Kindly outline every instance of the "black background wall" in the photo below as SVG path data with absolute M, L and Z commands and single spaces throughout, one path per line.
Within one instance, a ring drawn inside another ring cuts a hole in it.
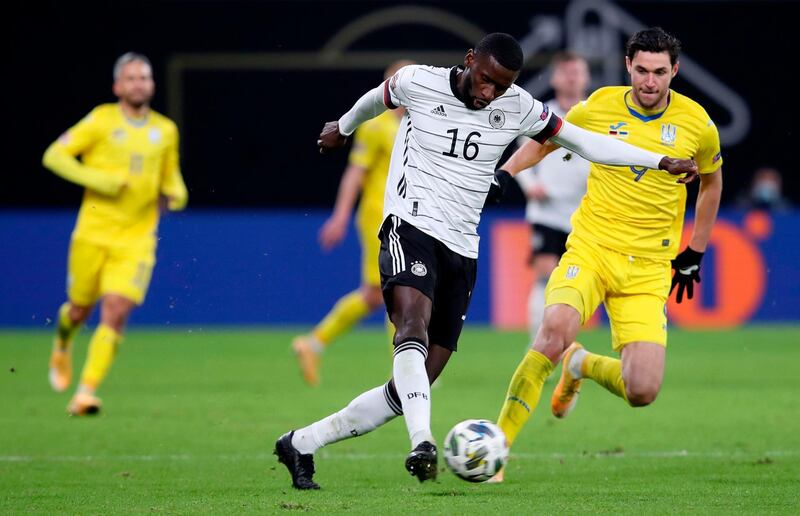
M 81 191 L 43 170 L 39 160 L 48 143 L 99 103 L 113 101 L 111 69 L 115 58 L 129 50 L 144 52 L 153 62 L 158 90 L 153 107 L 179 119 L 182 139 L 182 165 L 194 206 L 259 207 L 331 205 L 347 153 L 321 158 L 314 145 L 323 121 L 337 119 L 365 90 L 381 81 L 381 56 L 393 55 L 456 61 L 470 46 L 460 31 L 441 28 L 450 19 L 431 14 L 365 32 L 348 45 L 339 66 L 310 66 L 302 62 L 325 46 L 344 26 L 362 17 L 406 4 L 375 2 L 278 2 L 209 0 L 145 2 L 27 2 L 20 12 L 6 13 L 6 38 L 10 37 L 11 63 L 3 77 L 11 93 L 6 97 L 5 182 L 0 194 L 0 205 L 8 207 L 75 205 Z M 786 194 L 800 202 L 800 184 L 791 155 L 798 113 L 793 75 L 799 48 L 795 30 L 799 3 L 759 1 L 619 2 L 614 4 L 646 25 L 661 25 L 684 41 L 685 54 L 746 101 L 752 119 L 744 140 L 724 147 L 726 202 L 745 188 L 755 167 L 773 164 L 784 173 Z M 448 14 L 485 32 L 504 31 L 523 39 L 531 30 L 533 17 L 549 15 L 563 20 L 568 2 L 460 1 L 407 4 Z M 679 75 L 672 86 L 701 102 L 720 125 L 730 116 L 701 85 L 691 85 Z M 549 48 L 531 58 L 520 83 L 542 73 L 541 66 L 553 50 Z M 511 202 L 522 202 L 517 191 Z M 350 54 L 366 58 L 348 61 Z M 627 38 L 620 32 L 618 46 Z M 587 27 L 599 21 L 587 18 Z

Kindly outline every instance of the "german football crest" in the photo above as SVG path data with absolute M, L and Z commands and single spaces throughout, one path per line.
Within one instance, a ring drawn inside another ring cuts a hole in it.
M 411 268 L 411 272 L 415 275 L 421 277 L 427 275 L 427 269 L 424 263 L 417 261 L 412 264 Z
M 674 146 L 676 139 L 677 127 L 671 124 L 667 123 L 668 124 L 662 124 L 661 129 L 661 138 L 662 144 L 669 146 Z
M 489 117 L 489 121 L 491 126 L 496 129 L 502 128 L 505 123 L 506 117 L 504 113 L 501 109 L 493 109 L 490 113 Z

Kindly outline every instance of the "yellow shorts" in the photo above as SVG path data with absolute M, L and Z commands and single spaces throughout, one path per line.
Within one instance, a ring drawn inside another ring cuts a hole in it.
M 69 252 L 67 288 L 68 299 L 73 303 L 82 306 L 91 306 L 101 297 L 107 294 L 117 294 L 131 300 L 139 306 L 143 302 L 150 282 L 152 270 L 155 263 L 155 245 L 129 246 L 115 246 L 101 245 L 84 240 L 72 238 Z
M 546 305 L 566 304 L 576 309 L 581 315 L 581 322 L 585 324 L 602 301 L 605 305 L 611 324 L 613 350 L 619 352 L 627 343 L 643 341 L 667 346 L 667 330 L 666 304 L 671 281 L 671 264 L 669 260 L 632 257 L 577 237 L 572 233 L 567 242 L 567 250 L 551 275 L 546 288 Z
M 377 214 L 363 215 L 360 212 L 357 221 L 357 226 L 362 249 L 361 271 L 362 285 L 380 287 L 381 283 L 378 263 L 379 259 L 380 241 L 378 234 L 382 223 L 382 213 Z

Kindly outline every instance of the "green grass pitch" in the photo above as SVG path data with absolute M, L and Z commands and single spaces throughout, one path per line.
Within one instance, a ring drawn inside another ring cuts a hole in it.
M 402 466 L 410 444 L 401 418 L 368 435 L 329 446 L 318 454 L 316 480 L 324 487 L 320 492 L 294 492 L 285 469 L 271 454 L 277 436 L 336 411 L 359 393 L 386 380 L 391 364 L 386 335 L 375 329 L 359 330 L 335 343 L 324 355 L 322 386 L 308 389 L 301 381 L 288 346 L 292 332 L 253 329 L 160 331 L 132 328 L 101 394 L 105 411 L 96 418 L 69 418 L 64 414 L 69 395 L 50 392 L 46 372 L 51 333 L 0 331 L 0 513 L 120 513 L 349 512 L 379 514 L 664 513 L 800 513 L 800 327 L 756 327 L 732 331 L 671 331 L 665 382 L 659 399 L 650 408 L 632 409 L 591 382 L 584 387 L 577 409 L 563 422 L 549 415 L 549 397 L 555 382 L 546 383 L 543 402 L 516 442 L 504 485 L 468 484 L 443 469 L 436 483 L 419 484 Z M 469 327 L 439 385 L 432 391 L 434 432 L 440 442 L 453 424 L 466 418 L 496 418 L 508 381 L 526 346 L 525 335 Z M 580 340 L 593 352 L 611 353 L 607 330 L 584 333 Z M 76 343 L 75 357 L 79 373 L 90 332 L 83 330 Z

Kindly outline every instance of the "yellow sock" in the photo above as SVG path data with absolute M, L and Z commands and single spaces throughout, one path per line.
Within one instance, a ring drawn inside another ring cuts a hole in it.
M 56 339 L 57 344 L 61 350 L 65 350 L 69 349 L 75 336 L 82 325 L 82 323 L 75 324 L 69 317 L 69 312 L 70 304 L 66 302 L 59 307 L 58 315 Z
M 627 401 L 625 386 L 622 376 L 622 371 L 621 360 L 601 355 L 587 353 L 581 365 L 581 373 L 583 377 L 592 379 L 609 391 Z
M 346 295 L 339 300 L 333 308 L 312 332 L 313 336 L 324 346 L 326 346 L 339 336 L 347 331 L 356 323 L 369 314 L 369 308 L 360 291 L 356 290 Z
M 121 341 L 121 335 L 107 325 L 100 324 L 93 335 L 89 345 L 88 354 L 86 362 L 82 373 L 81 384 L 95 390 L 106 376 L 115 357 L 118 346 Z
M 543 354 L 534 350 L 529 350 L 517 368 L 510 383 L 506 398 L 498 418 L 498 425 L 504 432 L 509 446 L 512 445 L 517 435 L 535 409 L 538 404 L 545 379 L 550 375 L 554 367 L 551 361 Z

